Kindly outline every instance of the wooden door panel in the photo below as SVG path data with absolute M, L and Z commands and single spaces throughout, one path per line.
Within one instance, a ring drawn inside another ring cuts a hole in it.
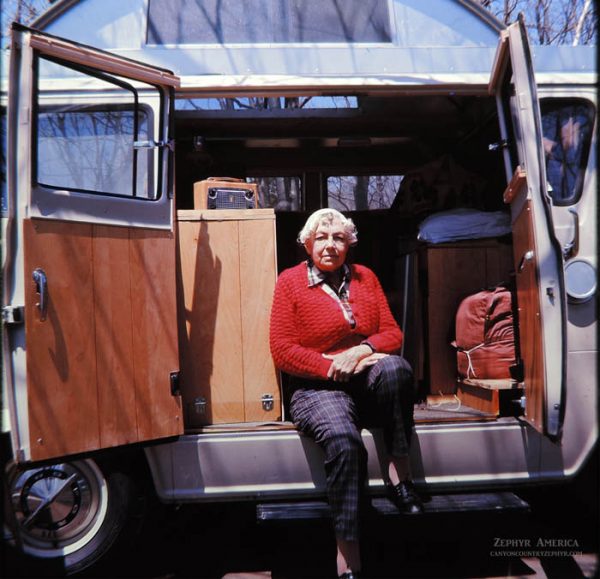
M 94 297 L 96 328 L 96 344 L 99 415 L 101 427 L 101 447 L 107 447 L 134 442 L 138 440 L 135 391 L 134 386 L 133 341 L 133 331 L 131 315 L 132 300 L 130 279 L 129 234 L 128 229 L 105 226 L 94 226 L 93 234 L 94 286 Z
M 240 254 L 240 277 L 242 281 L 241 304 L 242 329 L 245 421 L 262 421 L 277 420 L 281 419 L 279 389 L 276 371 L 269 348 L 269 320 L 276 276 L 275 224 L 273 219 L 239 221 Z M 268 411 L 262 407 L 262 396 L 266 394 L 273 396 L 273 409 Z
M 180 397 L 171 395 L 170 373 L 179 371 L 177 339 L 177 318 L 175 266 L 175 242 L 173 232 L 130 229 L 130 277 L 132 305 L 134 377 L 139 440 L 147 440 L 180 434 L 183 430 Z
M 513 225 L 513 245 L 516 276 L 518 309 L 519 313 L 519 335 L 521 351 L 524 367 L 524 380 L 526 400 L 525 418 L 540 430 L 543 425 L 544 379 L 544 354 L 542 349 L 540 307 L 539 301 L 536 258 L 532 219 L 532 210 L 531 203 L 527 201 Z M 523 259 L 529 251 L 533 252 L 532 259 Z
M 182 432 L 180 399 L 171 395 L 170 373 L 179 370 L 176 336 L 175 266 L 174 240 L 172 233 L 34 219 L 24 221 L 25 263 L 27 278 L 26 323 L 29 421 L 31 458 L 38 460 L 175 435 Z M 48 316 L 42 322 L 36 303 L 40 300 L 30 273 L 37 267 L 44 269 L 48 280 Z
M 95 325 L 93 296 L 92 225 L 43 220 L 25 220 L 23 224 L 25 256 L 25 322 L 27 346 L 27 375 L 29 426 L 32 459 L 37 460 L 80 452 L 99 446 L 100 438 L 95 351 Z M 46 321 L 41 321 L 36 304 L 39 300 L 32 277 L 32 271 L 38 267 L 44 269 L 48 282 L 48 305 Z

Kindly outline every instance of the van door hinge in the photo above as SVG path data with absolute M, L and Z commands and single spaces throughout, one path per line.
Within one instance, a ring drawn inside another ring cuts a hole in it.
M 180 371 L 170 372 L 170 380 L 171 396 L 181 396 L 180 387 Z
M 4 306 L 2 309 L 2 320 L 4 324 L 20 324 L 24 323 L 24 306 Z

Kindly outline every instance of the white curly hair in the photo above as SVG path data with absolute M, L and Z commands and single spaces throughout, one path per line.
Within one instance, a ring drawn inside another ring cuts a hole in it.
M 350 245 L 355 245 L 358 240 L 357 229 L 351 218 L 345 217 L 342 213 L 335 209 L 329 208 L 324 208 L 316 211 L 310 215 L 300 232 L 297 239 L 299 244 L 305 245 L 315 233 L 320 224 L 324 222 L 331 224 L 334 221 L 340 221 L 343 227 Z

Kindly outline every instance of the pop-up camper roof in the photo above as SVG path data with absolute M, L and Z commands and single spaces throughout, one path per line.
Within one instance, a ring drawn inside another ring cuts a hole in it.
M 348 87 L 374 84 L 386 86 L 451 83 L 487 84 L 500 32 L 505 25 L 473 0 L 299 0 L 292 2 L 285 0 L 208 0 L 201 2 L 190 0 L 58 0 L 32 26 L 52 34 L 171 70 L 182 78 L 182 87 L 203 87 L 242 88 L 266 86 L 285 88 L 304 85 L 314 78 L 321 85 Z M 590 55 L 591 47 L 537 47 L 533 55 L 536 72 L 595 72 L 595 58 Z M 583 68 L 581 62 L 591 63 Z
M 376 77 L 382 82 L 409 84 L 427 79 L 440 81 L 457 74 L 484 74 L 487 79 L 503 24 L 472 0 L 439 0 L 300 0 L 292 3 L 286 0 L 245 1 L 237 0 L 194 2 L 190 0 L 63 0 L 55 3 L 33 26 L 46 32 L 172 70 L 184 80 L 183 84 L 205 85 L 211 77 L 234 76 L 239 84 L 255 83 L 258 77 L 267 77 L 285 85 L 295 77 L 369 78 Z

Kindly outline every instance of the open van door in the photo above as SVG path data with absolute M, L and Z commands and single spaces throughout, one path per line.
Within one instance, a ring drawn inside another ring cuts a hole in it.
M 173 89 L 180 81 L 171 73 L 13 24 L 9 97 L 9 205 L 5 273 L 4 313 L 9 344 L 5 351 L 14 448 L 18 461 L 35 461 L 172 436 L 182 433 L 181 403 L 176 381 L 179 368 L 176 307 L 175 237 L 173 228 L 172 159 L 169 118 Z
M 546 179 L 540 112 L 526 30 L 522 17 L 502 32 L 490 83 L 490 92 L 497 96 L 506 165 L 509 169 L 510 184 L 505 194 L 505 201 L 511 205 L 514 256 L 519 314 L 520 347 L 524 370 L 525 400 L 525 418 L 538 430 L 553 438 L 559 436 L 564 410 L 564 387 L 566 372 L 566 345 L 565 300 L 561 246 L 555 237 L 552 222 L 551 204 Z

